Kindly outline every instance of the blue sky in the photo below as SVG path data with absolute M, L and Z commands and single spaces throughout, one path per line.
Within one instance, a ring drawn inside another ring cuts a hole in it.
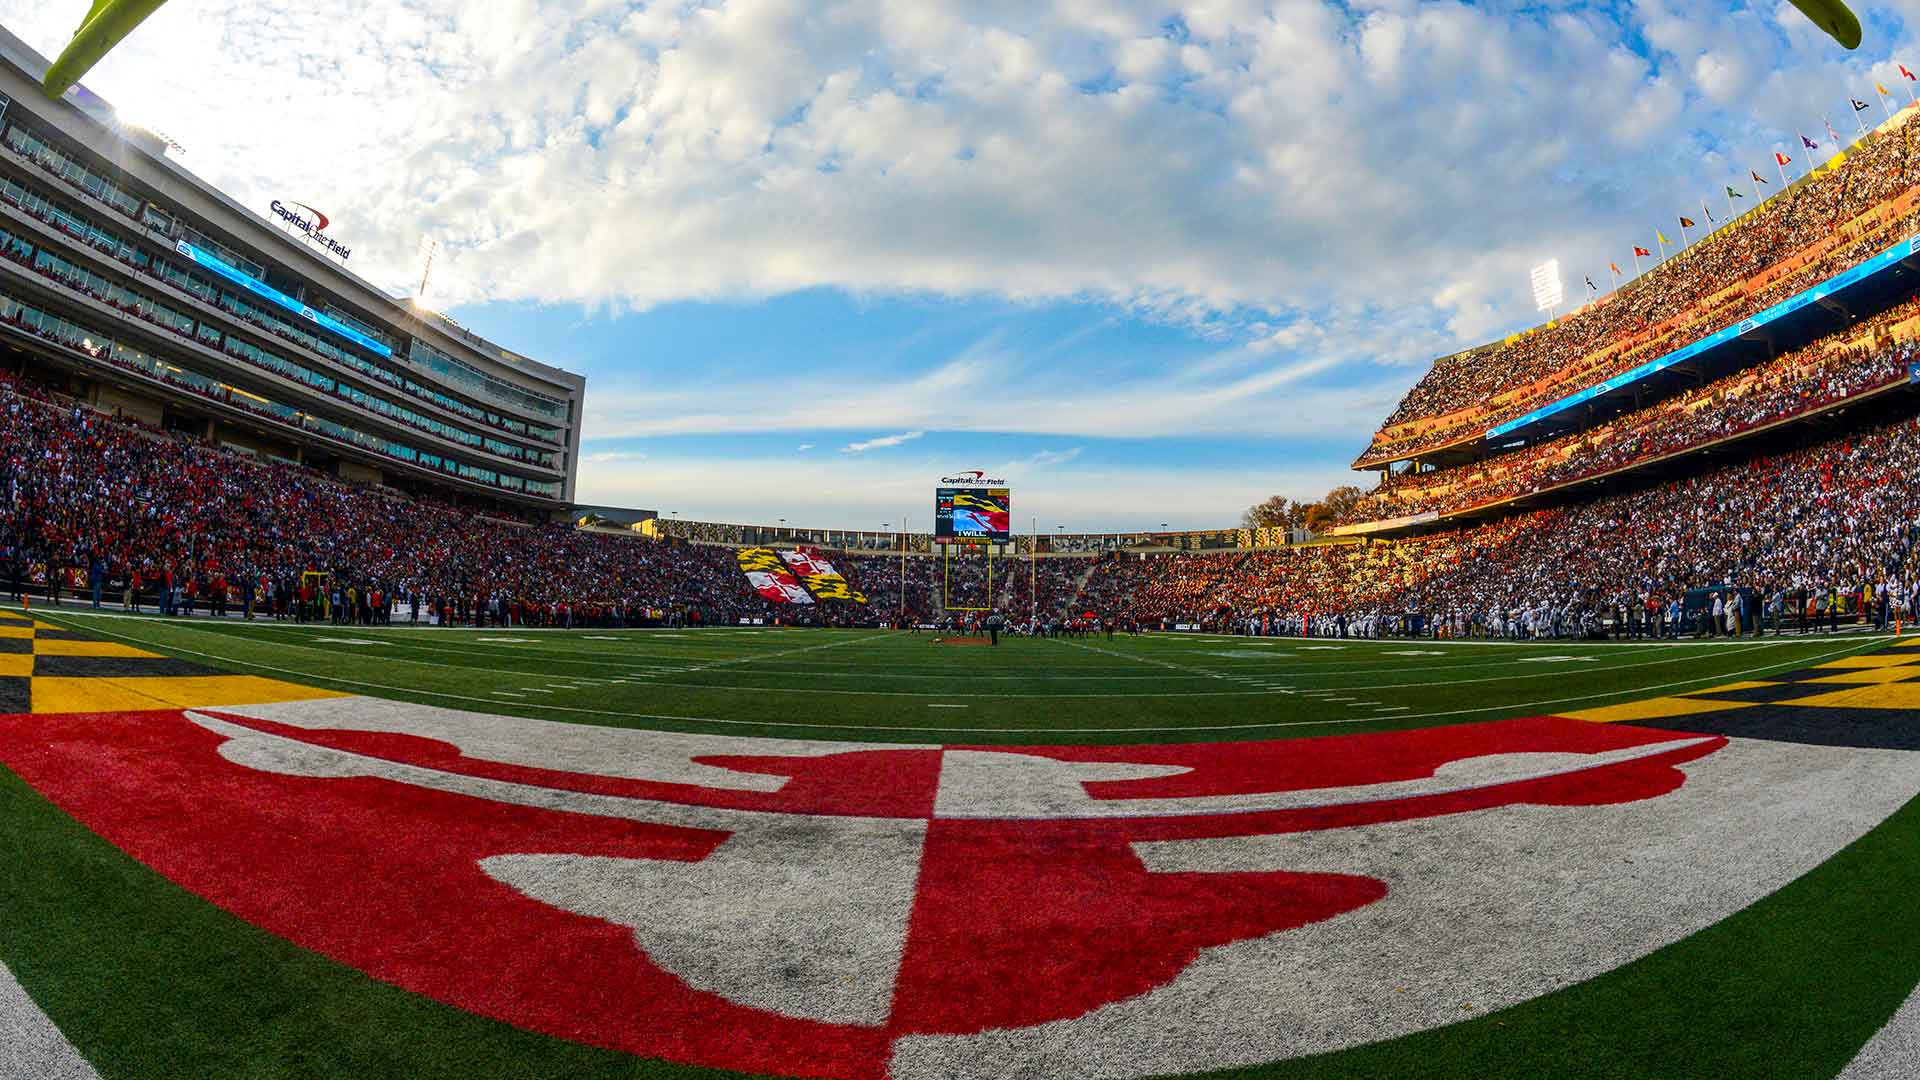
M 314 0 L 295 9 L 248 0 L 173 0 L 87 81 L 126 115 L 183 143 L 182 162 L 252 206 L 285 197 L 325 208 L 368 279 L 411 293 L 426 239 L 441 248 L 426 300 L 504 345 L 589 376 L 580 497 L 703 518 L 867 527 L 926 519 L 934 477 L 968 467 L 1007 473 L 1020 520 L 1084 530 L 1224 526 L 1266 494 L 1310 497 L 1355 478 L 1345 467 L 1429 359 L 1530 325 L 1527 268 L 1558 257 L 1572 298 L 1681 214 L 1724 213 L 1723 190 L 1810 136 L 1830 150 L 1824 120 L 1851 136 L 1850 96 L 1876 102 L 1875 79 L 1905 96 L 1916 2 L 1859 5 L 1868 41 L 1849 55 L 1782 3 L 1504 3 L 1017 0 L 675 0 L 669 3 L 407 0 Z M 48 54 L 70 33 L 79 8 L 0 0 L 0 21 Z

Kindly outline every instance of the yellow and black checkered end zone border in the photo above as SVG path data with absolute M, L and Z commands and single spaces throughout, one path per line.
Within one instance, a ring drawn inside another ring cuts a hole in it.
M 1587 721 L 1644 723 L 1666 729 L 1832 745 L 1920 749 L 1920 637 L 1900 639 L 1873 653 L 1844 657 L 1788 674 L 1564 714 Z
M 83 713 L 226 706 L 344 696 L 334 693 L 260 677 L 231 675 L 122 644 L 106 641 L 18 613 L 0 610 L 0 715 L 27 713 Z

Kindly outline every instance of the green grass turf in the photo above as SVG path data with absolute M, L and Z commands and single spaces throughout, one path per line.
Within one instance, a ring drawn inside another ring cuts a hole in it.
M 427 703 L 590 723 L 789 736 L 965 742 L 1113 742 L 1297 736 L 1468 721 L 1593 706 L 1787 671 L 1875 646 L 1864 637 L 1665 646 L 1314 642 L 1171 636 L 1064 642 L 1014 640 L 997 649 L 934 646 L 929 637 L 855 632 L 432 631 L 121 619 L 35 611 L 61 624 L 221 668 Z M 160 1077 L 643 1077 L 678 1080 L 725 1075 L 578 1046 L 462 1012 L 388 986 L 250 926 L 180 889 L 97 838 L 0 767 L 0 957 L 108 1080 Z M 1220 1074 L 1293 1080 L 1377 1077 L 1830 1078 L 1913 990 L 1920 949 L 1920 804 L 1910 804 L 1827 864 L 1732 918 L 1598 979 L 1480 1018 L 1463 1006 L 1461 1024 L 1333 1054 Z
M 35 615 L 107 638 L 234 672 L 449 707 L 615 726 L 828 739 L 995 744 L 1110 743 L 1275 738 L 1415 727 L 1570 711 L 1786 672 L 1877 646 L 1861 635 L 1669 644 L 1370 642 L 1172 635 L 1058 640 L 1005 639 L 998 648 L 936 645 L 931 634 L 824 630 L 552 631 L 337 627 L 198 619 L 135 619 L 36 609 Z
M 167 1078 L 539 1078 L 691 1080 L 731 1075 L 637 1059 L 532 1034 L 400 991 L 252 927 L 185 892 L 90 833 L 0 766 L 0 957 L 107 1080 Z M 1820 868 L 1727 920 L 1598 979 L 1480 1018 L 1463 1007 L 1461 1024 L 1329 1055 L 1216 1075 L 1288 1080 L 1563 1078 L 1570 1080 L 1720 1080 L 1727 1077 L 1818 1080 L 1833 1076 L 1912 991 L 1920 951 L 1920 803 L 1911 803 Z

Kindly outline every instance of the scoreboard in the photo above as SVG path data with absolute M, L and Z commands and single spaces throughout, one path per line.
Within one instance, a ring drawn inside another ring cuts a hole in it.
M 935 541 L 949 543 L 1008 543 L 1011 538 L 1010 490 L 1005 486 L 944 486 L 936 489 Z

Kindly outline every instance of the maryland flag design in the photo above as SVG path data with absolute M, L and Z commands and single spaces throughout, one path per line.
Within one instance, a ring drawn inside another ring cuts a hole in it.
M 747 548 L 739 551 L 737 558 L 738 564 L 757 594 L 774 603 L 809 605 L 814 602 L 814 598 L 789 571 L 778 553 L 766 548 Z
M 843 601 L 866 605 L 867 597 L 853 587 L 819 551 L 809 547 L 785 552 L 763 547 L 743 548 L 736 557 L 739 565 L 757 594 L 772 602 L 800 605 L 812 604 L 818 601 Z
M 816 599 L 823 601 L 838 600 L 864 605 L 868 602 L 867 597 L 853 587 L 817 549 L 803 548 L 795 551 L 780 552 L 780 556 L 801 580 Z

